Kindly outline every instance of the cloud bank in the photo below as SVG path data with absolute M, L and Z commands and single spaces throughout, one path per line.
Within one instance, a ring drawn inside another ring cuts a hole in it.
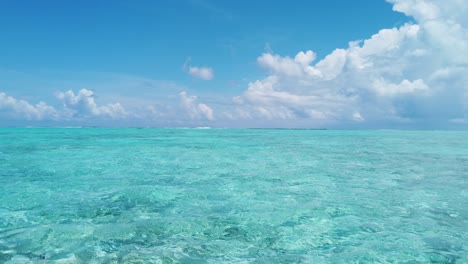
M 108 104 L 103 106 L 99 106 L 96 104 L 93 91 L 85 89 L 80 89 L 76 95 L 71 89 L 65 92 L 58 92 L 55 96 L 63 102 L 64 111 L 63 112 L 67 118 L 79 117 L 96 116 L 100 116 L 109 117 L 113 119 L 120 119 L 124 118 L 128 115 L 123 107 L 120 103 Z
M 199 102 L 198 96 L 188 95 L 185 91 L 178 93 L 179 101 L 179 106 L 175 107 L 168 105 L 160 105 L 161 109 L 156 109 L 154 105 L 149 105 L 145 107 L 138 106 L 128 111 L 120 102 L 105 104 L 101 105 L 97 103 L 94 91 L 86 89 L 82 89 L 75 93 L 73 90 L 55 93 L 55 97 L 61 105 L 55 106 L 49 105 L 42 101 L 36 104 L 32 104 L 25 100 L 20 100 L 1 92 L 0 95 L 0 121 L 2 118 L 22 120 L 49 121 L 61 121 L 110 120 L 145 120 L 149 119 L 152 120 L 156 117 L 162 120 L 155 120 L 166 123 L 170 118 L 174 121 L 184 121 L 194 125 L 193 121 L 202 123 L 215 120 L 215 115 L 213 109 L 205 103 Z
M 120 103 L 108 104 L 100 107 L 95 101 L 94 92 L 86 89 L 80 89 L 76 95 L 72 90 L 56 93 L 55 96 L 63 103 L 62 108 L 58 108 L 49 105 L 43 102 L 42 101 L 34 105 L 24 100 L 19 100 L 4 93 L 0 93 L 0 113 L 2 113 L 10 118 L 16 119 L 37 120 L 51 120 L 58 121 L 79 120 L 96 117 L 104 118 L 121 119 L 125 118 L 129 115 Z
M 338 48 L 317 62 L 317 56 L 312 50 L 300 51 L 293 57 L 274 54 L 271 49 L 257 58 L 257 64 L 268 72 L 268 77 L 251 82 L 242 94 L 233 98 L 233 106 L 224 116 L 230 119 L 241 120 L 282 120 L 286 127 L 302 120 L 312 127 L 332 126 L 342 124 L 397 124 L 418 123 L 435 124 L 451 122 L 463 123 L 468 112 L 467 102 L 468 72 L 468 38 L 466 13 L 468 4 L 464 1 L 452 0 L 441 2 L 426 0 L 392 0 L 394 10 L 414 18 L 415 22 L 407 23 L 402 26 L 381 30 L 366 40 L 351 41 L 347 48 Z
M 19 100 L 0 91 L 0 112 L 5 112 L 9 114 L 11 118 L 16 118 L 30 120 L 41 120 L 48 119 L 55 120 L 59 118 L 59 114 L 54 107 L 48 105 L 42 101 L 34 105 L 24 100 Z
M 467 114 L 468 94 L 468 37 L 466 13 L 468 2 L 452 0 L 442 2 L 423 0 L 392 0 L 394 10 L 413 17 L 417 24 L 407 23 L 402 26 L 389 29 L 383 29 L 366 40 L 350 42 L 346 49 L 336 49 L 316 63 L 316 55 L 312 50 L 298 52 L 294 57 L 282 56 L 267 52 L 257 58 L 258 65 L 270 72 L 268 77 L 250 83 L 247 90 L 240 96 L 234 98 L 234 102 L 248 111 L 250 118 L 289 119 L 310 119 L 312 124 L 336 124 L 345 122 L 424 122 L 433 123 L 465 120 Z

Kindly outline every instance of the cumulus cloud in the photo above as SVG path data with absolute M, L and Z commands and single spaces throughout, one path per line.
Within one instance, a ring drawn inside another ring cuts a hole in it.
M 19 118 L 23 118 L 29 120 L 45 120 L 49 119 L 53 120 L 58 118 L 59 115 L 54 107 L 48 105 L 42 101 L 34 105 L 24 100 L 19 100 L 0 91 L 0 112 L 5 112 L 13 117 Z
M 94 93 L 92 90 L 82 89 L 76 94 L 71 90 L 64 92 L 59 92 L 54 95 L 63 103 L 63 108 L 56 108 L 47 104 L 42 101 L 36 104 L 32 104 L 27 101 L 17 99 L 2 92 L 0 92 L 0 112 L 3 112 L 11 117 L 16 119 L 37 120 L 53 120 L 57 121 L 64 120 L 71 120 L 92 117 L 110 118 L 115 119 L 124 118 L 128 116 L 128 113 L 120 103 L 109 104 L 100 106 L 95 102 Z
M 418 90 L 427 90 L 428 88 L 424 81 L 420 79 L 414 80 L 415 81 L 403 80 L 400 84 L 389 83 L 382 79 L 377 79 L 373 81 L 372 87 L 378 95 L 385 96 L 390 96 L 400 94 L 411 93 L 418 92 Z
M 416 23 L 408 23 L 398 27 L 381 30 L 367 40 L 350 42 L 347 48 L 335 50 L 316 63 L 317 55 L 311 50 L 298 52 L 293 58 L 271 53 L 263 53 L 257 60 L 258 64 L 269 72 L 269 77 L 249 83 L 247 90 L 240 96 L 234 98 L 240 117 L 276 119 L 308 119 L 318 122 L 326 121 L 330 123 L 349 122 L 368 122 L 422 120 L 430 122 L 434 120 L 459 120 L 465 117 L 468 112 L 468 52 L 468 20 L 465 15 L 468 7 L 468 2 L 456 0 L 441 1 L 423 0 L 390 0 L 396 10 L 414 18 Z
M 208 67 L 203 67 L 191 66 L 190 63 L 191 58 L 188 58 L 184 64 L 183 68 L 187 73 L 196 78 L 198 78 L 204 80 L 212 80 L 214 77 L 214 71 L 212 68 Z
M 214 114 L 212 108 L 211 108 L 207 105 L 203 103 L 198 103 L 197 101 L 197 97 L 195 96 L 190 96 L 184 91 L 179 94 L 182 108 L 184 109 L 191 119 L 206 119 L 211 121 L 214 120 Z
M 85 89 L 80 89 L 76 95 L 71 89 L 65 92 L 60 92 L 56 93 L 56 97 L 61 100 L 62 100 L 65 112 L 63 113 L 71 117 L 93 116 L 110 117 L 114 119 L 124 118 L 128 115 L 124 108 L 120 103 L 109 104 L 101 106 L 98 106 L 95 100 L 93 91 Z

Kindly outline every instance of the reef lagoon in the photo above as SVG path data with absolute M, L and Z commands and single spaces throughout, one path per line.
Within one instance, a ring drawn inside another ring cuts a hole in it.
M 447 131 L 333 130 L 217 129 L 117 129 L 95 128 L 1 128 L 0 133 L 0 263 L 468 263 L 468 132 Z

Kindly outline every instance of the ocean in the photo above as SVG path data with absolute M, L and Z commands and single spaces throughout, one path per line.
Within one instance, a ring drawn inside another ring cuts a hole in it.
M 30 128 L 1 128 L 0 133 L 0 263 L 468 263 L 468 132 L 445 131 L 335 130 L 189 129 Z

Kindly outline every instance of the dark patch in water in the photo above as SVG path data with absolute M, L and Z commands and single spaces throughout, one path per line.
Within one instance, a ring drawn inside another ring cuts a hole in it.
M 229 227 L 224 230 L 224 236 L 227 237 L 235 237 L 243 234 L 242 230 L 240 228 L 236 227 Z
M 440 238 L 435 237 L 433 238 L 428 238 L 424 239 L 424 240 L 430 248 L 439 252 L 441 251 L 446 252 L 461 251 L 462 249 L 462 247 L 457 245 L 455 245 L 445 240 Z
M 0 253 L 0 263 L 4 263 L 10 260 L 13 256 L 13 254 L 6 254 L 2 253 L 1 255 Z
M 436 252 L 431 252 L 428 257 L 430 261 L 430 263 L 445 264 L 456 264 L 457 262 L 458 257 L 448 254 L 443 254 Z
M 293 227 L 297 225 L 298 225 L 298 223 L 294 221 L 289 220 L 284 222 L 280 225 L 282 226 L 287 227 Z

